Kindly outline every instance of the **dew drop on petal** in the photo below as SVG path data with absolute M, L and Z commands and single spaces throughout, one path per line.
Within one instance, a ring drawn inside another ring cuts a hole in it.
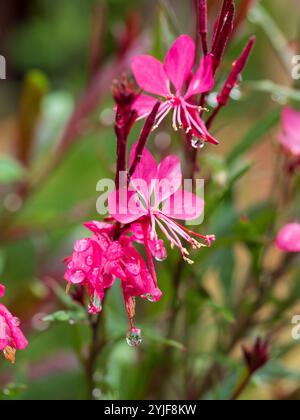
M 133 328 L 129 330 L 126 336 L 126 340 L 128 345 L 131 347 L 136 347 L 140 345 L 142 343 L 141 330 L 136 328 Z
M 86 259 L 86 263 L 88 266 L 92 266 L 94 261 L 93 260 L 92 256 L 88 256 Z
M 83 252 L 87 250 L 89 248 L 90 244 L 88 240 L 84 239 L 76 241 L 74 248 L 75 251 L 78 252 Z
M 205 145 L 205 141 L 204 139 L 200 139 L 197 137 L 193 136 L 191 142 L 192 147 L 195 149 L 203 149 Z
M 70 277 L 70 281 L 75 284 L 78 284 L 83 282 L 85 278 L 85 273 L 81 270 L 76 270 Z
M 97 309 L 96 310 L 100 312 L 102 310 L 102 306 L 101 301 L 97 293 L 95 291 L 92 302 L 93 306 Z

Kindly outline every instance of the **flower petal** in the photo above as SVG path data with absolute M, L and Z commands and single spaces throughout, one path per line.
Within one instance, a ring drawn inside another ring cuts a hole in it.
M 204 200 L 198 197 L 194 194 L 188 191 L 178 190 L 175 194 L 170 197 L 164 204 L 162 211 L 165 215 L 176 219 L 183 220 L 194 220 L 198 218 L 202 214 L 204 210 Z
M 143 55 L 141 56 L 134 57 L 131 63 L 131 68 L 137 83 L 140 88 L 150 93 L 165 97 L 170 95 L 169 82 L 162 63 L 153 57 L 148 55 Z
M 133 106 L 136 111 L 138 112 L 138 116 L 139 118 L 143 118 L 149 115 L 157 101 L 157 99 L 153 97 L 146 95 L 140 95 L 135 101 Z
M 195 58 L 195 43 L 189 36 L 185 35 L 181 35 L 173 44 L 170 49 L 166 57 L 164 65 L 165 70 L 169 79 L 171 80 L 177 91 L 181 92 L 184 84 L 189 76 L 192 70 L 194 64 Z
M 191 122 L 191 130 L 189 134 L 193 135 L 203 141 L 204 141 L 217 145 L 219 144 L 219 142 L 216 138 L 211 135 L 207 129 L 205 124 L 200 117 L 196 109 L 189 109 L 189 117 L 195 122 Z M 188 125 L 185 114 L 182 110 L 181 114 L 181 118 L 183 125 L 184 129 L 187 129 L 189 125 Z
M 296 111 L 289 107 L 285 107 L 282 114 L 282 122 L 283 132 L 279 136 L 279 140 L 282 145 L 292 154 L 296 156 L 300 156 L 300 112 Z
M 94 221 L 84 222 L 83 227 L 84 225 L 87 229 L 96 234 L 100 234 L 104 232 L 106 233 L 110 233 L 114 228 L 114 227 L 112 224 L 104 222 Z
M 296 223 L 292 223 L 287 225 L 286 225 L 279 233 L 276 239 L 276 244 L 278 248 L 284 251 L 289 252 L 300 252 L 300 224 Z
M 214 85 L 213 64 L 212 55 L 208 55 L 202 59 L 199 68 L 193 77 L 190 83 L 187 91 L 185 95 L 185 99 L 188 99 L 190 97 L 201 93 L 208 92 L 212 89 Z
M 123 288 L 125 295 L 130 296 L 140 296 L 142 297 L 151 296 L 153 302 L 159 300 L 162 295 L 161 291 L 157 288 L 144 260 L 141 256 L 135 249 L 132 245 L 127 244 L 126 247 L 125 269 L 124 267 L 125 276 L 121 279 Z
M 300 126 L 300 112 L 293 109 L 293 108 L 289 107 L 285 107 L 282 113 L 282 125 L 284 129 L 284 131 L 290 134 L 294 134 L 299 136 Z
M 109 211 L 112 217 L 120 223 L 126 224 L 131 223 L 148 214 L 148 212 L 142 204 L 141 200 L 139 196 L 136 192 L 130 191 L 126 188 L 121 189 L 112 193 L 111 193 L 108 199 Z
M 173 155 L 169 155 L 163 160 L 158 167 L 158 182 L 156 183 L 155 200 L 155 205 L 157 206 L 176 192 L 180 188 L 182 181 L 182 176 L 181 163 L 178 157 Z
M 144 198 L 147 204 L 150 202 L 150 198 L 153 191 L 155 185 L 154 181 L 158 178 L 158 167 L 156 161 L 150 152 L 145 148 L 142 155 L 141 159 L 137 166 L 135 171 L 131 178 L 132 183 L 139 191 Z M 137 142 L 133 147 L 131 152 L 130 161 L 130 167 L 134 162 L 136 156 L 137 146 Z

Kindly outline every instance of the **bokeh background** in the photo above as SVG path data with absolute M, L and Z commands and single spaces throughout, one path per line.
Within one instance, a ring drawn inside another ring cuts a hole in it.
M 64 291 L 62 259 L 70 254 L 74 240 L 86 234 L 81 222 L 97 217 L 95 205 L 97 199 L 96 184 L 102 177 L 113 177 L 116 143 L 113 128 L 113 103 L 110 91 L 112 81 L 128 70 L 129 59 L 135 52 L 150 51 L 161 58 L 177 33 L 188 33 L 194 37 L 194 1 L 121 0 L 61 0 L 57 3 L 46 0 L 9 0 L 0 6 L 0 54 L 6 57 L 7 80 L 0 80 L 0 279 L 7 287 L 6 303 L 23 321 L 23 328 L 30 341 L 28 349 L 17 354 L 17 364 L 12 367 L 0 358 L 0 398 L 41 399 L 83 399 L 86 395 L 86 378 L 77 356 L 89 344 L 90 336 L 84 313 L 77 308 L 73 318 L 43 321 L 44 316 L 73 306 Z M 277 133 L 281 106 L 289 102 L 297 105 L 300 94 L 291 75 L 291 55 L 300 53 L 300 5 L 298 0 L 263 0 L 252 8 L 247 19 L 238 27 L 228 51 L 216 84 L 223 80 L 249 36 L 256 33 L 257 44 L 240 86 L 227 109 L 223 111 L 213 129 L 220 140 L 220 147 L 207 146 L 201 162 L 203 173 L 210 177 L 213 172 L 210 212 L 206 215 L 207 229 L 218 234 L 220 241 L 215 250 L 203 251 L 193 272 L 187 268 L 182 279 L 184 308 L 179 315 L 171 338 L 166 338 L 170 304 L 173 294 L 172 274 L 179 257 L 174 252 L 168 261 L 158 267 L 159 282 L 164 293 L 163 300 L 154 306 L 143 302 L 137 306 L 136 324 L 144 330 L 144 344 L 137 352 L 127 346 L 124 337 L 128 327 L 120 290 L 117 283 L 109 294 L 104 316 L 108 341 L 99 358 L 95 379 L 94 398 L 186 398 L 191 385 L 187 376 L 191 370 L 201 378 L 211 363 L 217 360 L 226 372 L 223 381 L 218 381 L 210 397 L 218 399 L 227 394 L 242 366 L 240 343 L 276 330 L 271 361 L 246 391 L 246 398 L 299 398 L 299 344 L 291 339 L 290 317 L 300 312 L 299 268 L 287 273 L 254 322 L 227 353 L 218 344 L 235 321 L 235 303 L 254 252 L 243 236 L 249 227 L 246 220 L 256 217 L 257 227 L 265 233 L 274 214 L 268 207 L 268 201 L 280 183 L 281 173 L 273 170 L 278 163 Z M 171 150 L 180 152 L 180 140 L 164 129 L 153 135 L 152 149 L 159 157 Z M 166 351 L 172 352 L 173 362 L 161 396 L 155 391 L 162 378 L 161 362 Z M 270 269 L 276 266 L 281 255 L 270 247 L 267 264 Z M 210 0 L 210 22 L 214 21 L 221 2 Z M 228 168 L 223 160 L 234 149 L 236 168 Z M 237 183 L 235 177 L 239 170 L 246 173 Z M 277 214 L 278 223 L 287 221 L 283 215 Z M 241 150 L 236 146 L 242 142 L 248 146 Z M 298 215 L 296 204 L 290 214 Z

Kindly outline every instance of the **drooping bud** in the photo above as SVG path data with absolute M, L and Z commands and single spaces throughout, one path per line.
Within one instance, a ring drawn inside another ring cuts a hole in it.
M 126 76 L 124 76 L 120 82 L 116 82 L 113 87 L 113 94 L 116 104 L 115 132 L 117 137 L 117 160 L 116 181 L 117 189 L 119 186 L 120 172 L 126 172 L 127 154 L 127 141 L 130 131 L 136 120 L 138 115 L 136 110 L 132 107 L 138 95 L 134 89 L 133 84 L 128 81 Z
M 226 106 L 230 98 L 230 94 L 235 87 L 241 74 L 245 67 L 256 41 L 256 37 L 251 37 L 239 58 L 233 63 L 232 70 L 227 79 L 220 94 L 218 95 L 217 99 L 219 106 Z

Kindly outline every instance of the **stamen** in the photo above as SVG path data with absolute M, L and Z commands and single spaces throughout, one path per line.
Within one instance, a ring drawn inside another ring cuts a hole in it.
M 185 257 L 183 258 L 185 262 L 186 262 L 190 265 L 193 265 L 194 263 L 194 261 L 188 258 Z
M 165 110 L 164 110 L 162 114 L 158 119 L 155 124 L 153 128 L 153 131 L 158 128 L 161 123 L 165 118 L 168 114 L 172 107 L 172 105 L 168 104 L 167 105 L 167 106 Z
M 183 127 L 181 116 L 181 108 L 180 106 L 178 107 L 177 118 L 178 124 L 180 129 L 184 128 Z
M 177 118 L 177 114 L 178 108 L 177 105 L 174 109 L 173 116 L 173 123 L 172 125 L 174 130 L 177 131 L 178 131 L 178 129 L 176 124 Z
M 191 124 L 190 115 L 188 111 L 184 102 L 183 101 L 182 105 L 184 112 L 184 113 L 188 126 L 186 130 L 186 134 L 188 134 L 192 129 Z
M 177 243 L 176 238 L 174 241 L 174 239 L 169 233 L 162 223 L 157 219 L 157 223 L 162 231 L 163 233 L 169 241 L 170 243 L 171 249 L 175 249 L 174 248 L 176 245 L 179 249 L 181 244 Z

